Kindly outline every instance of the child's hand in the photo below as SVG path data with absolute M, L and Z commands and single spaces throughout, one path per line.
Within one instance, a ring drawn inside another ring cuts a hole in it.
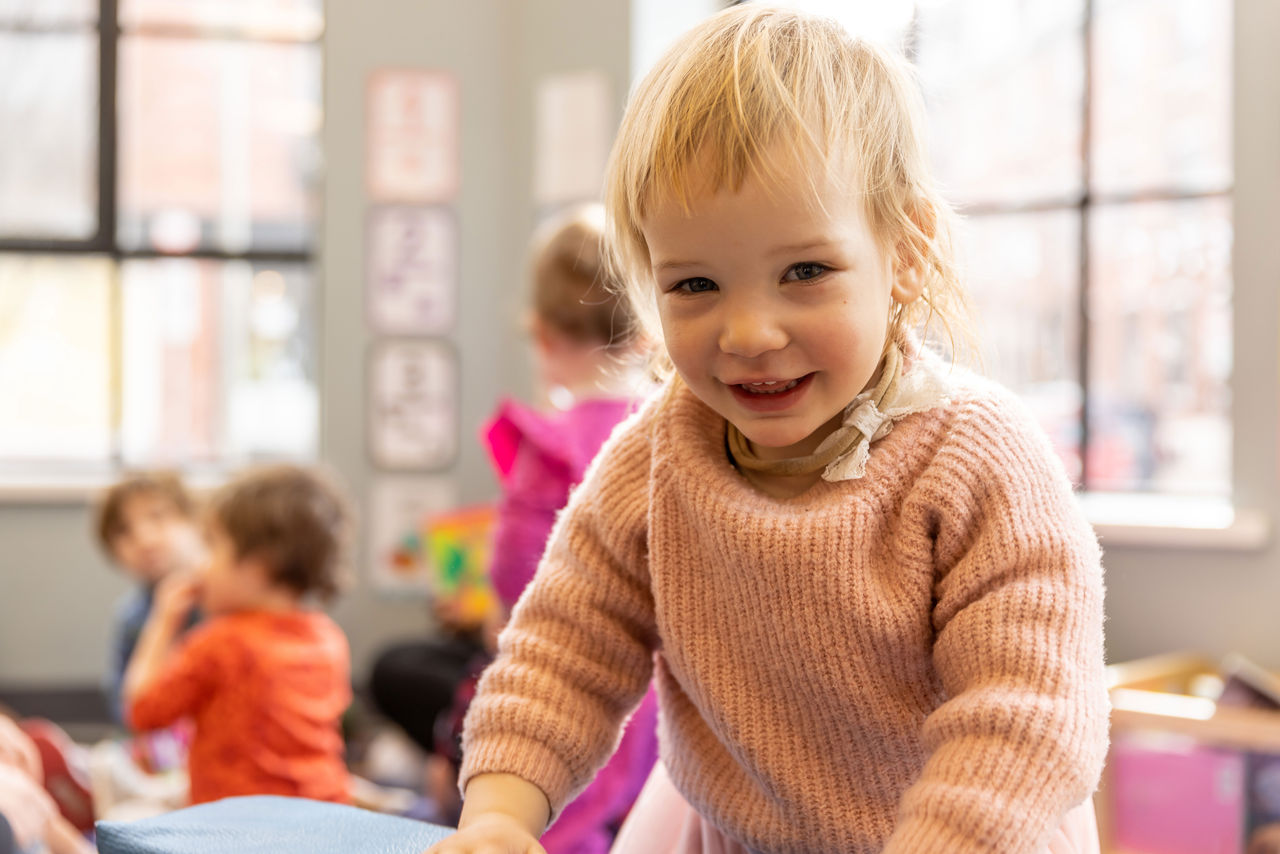
M 535 836 L 546 827 L 550 815 L 550 806 L 541 789 L 517 776 L 503 773 L 489 773 L 475 776 L 468 785 L 458 832 L 429 849 L 425 854 L 547 854 Z
M 182 624 L 197 603 L 200 595 L 200 576 L 195 573 L 184 572 L 171 574 L 162 580 L 157 586 L 153 608 L 153 612 L 157 617 L 176 627 Z
M 427 850 L 426 854 L 506 854 L 548 854 L 545 850 L 520 822 L 513 817 L 503 813 L 490 813 L 476 817 L 463 829 Z
M 57 813 L 56 807 L 38 783 L 25 773 L 12 766 L 0 764 L 0 812 L 9 823 L 19 846 L 23 850 L 45 840 L 46 831 Z
M 7 765 L 17 769 L 38 782 L 43 781 L 43 769 L 39 751 L 35 744 L 12 719 L 0 715 L 0 765 Z

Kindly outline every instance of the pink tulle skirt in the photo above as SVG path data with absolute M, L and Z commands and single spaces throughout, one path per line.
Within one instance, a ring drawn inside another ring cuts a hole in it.
M 611 854 L 649 854 L 659 851 L 675 854 L 753 854 L 750 850 L 725 836 L 709 822 L 705 821 L 685 800 L 670 781 L 660 761 L 655 767 L 612 847 Z M 1099 854 L 1100 848 L 1092 800 L 1087 800 L 1067 813 L 1047 847 L 1039 854 Z

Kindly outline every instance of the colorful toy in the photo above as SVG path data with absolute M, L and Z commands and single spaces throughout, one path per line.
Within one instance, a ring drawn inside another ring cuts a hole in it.
M 493 505 L 474 505 L 426 518 L 423 531 L 432 590 L 439 604 L 452 612 L 463 625 L 480 625 L 497 610 L 497 600 L 489 575 L 492 533 L 497 515 Z

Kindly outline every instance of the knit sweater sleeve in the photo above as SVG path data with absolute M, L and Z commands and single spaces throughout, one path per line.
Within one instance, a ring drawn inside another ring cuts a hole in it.
M 621 724 L 641 699 L 652 677 L 652 651 L 656 642 L 652 596 L 648 584 L 647 531 L 649 452 L 648 413 L 643 411 L 622 426 L 601 451 L 554 527 L 537 573 L 513 610 L 511 621 L 499 638 L 499 656 L 483 675 L 465 721 L 460 785 L 479 773 L 502 772 L 516 774 L 543 789 L 555 814 L 585 786 L 617 746 Z
M 1104 678 L 1102 569 L 1096 540 L 1071 494 L 1069 483 L 1045 438 L 1016 400 L 1001 391 L 960 405 L 951 435 L 916 492 L 931 508 L 935 526 L 934 665 L 947 699 L 923 722 L 923 738 L 929 757 L 920 776 L 901 799 L 897 825 L 884 854 L 962 854 L 966 852 L 1035 852 L 1046 844 L 1067 810 L 1089 797 L 1098 782 L 1107 747 L 1108 703 Z

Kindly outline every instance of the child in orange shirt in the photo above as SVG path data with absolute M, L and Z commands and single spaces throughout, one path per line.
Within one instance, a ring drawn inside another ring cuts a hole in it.
M 327 600 L 336 593 L 350 518 L 343 499 L 331 482 L 312 471 L 290 465 L 253 470 L 224 487 L 209 503 L 205 533 L 211 557 L 201 573 L 170 577 L 161 584 L 125 676 L 124 693 L 129 724 L 140 731 L 164 727 L 185 716 L 194 720 L 195 732 L 190 753 L 191 803 L 200 803 L 236 795 L 277 794 L 348 803 L 350 784 L 338 722 L 351 699 L 348 644 L 340 628 L 323 613 L 305 607 L 312 594 Z M 198 602 L 208 619 L 174 645 L 188 613 Z

